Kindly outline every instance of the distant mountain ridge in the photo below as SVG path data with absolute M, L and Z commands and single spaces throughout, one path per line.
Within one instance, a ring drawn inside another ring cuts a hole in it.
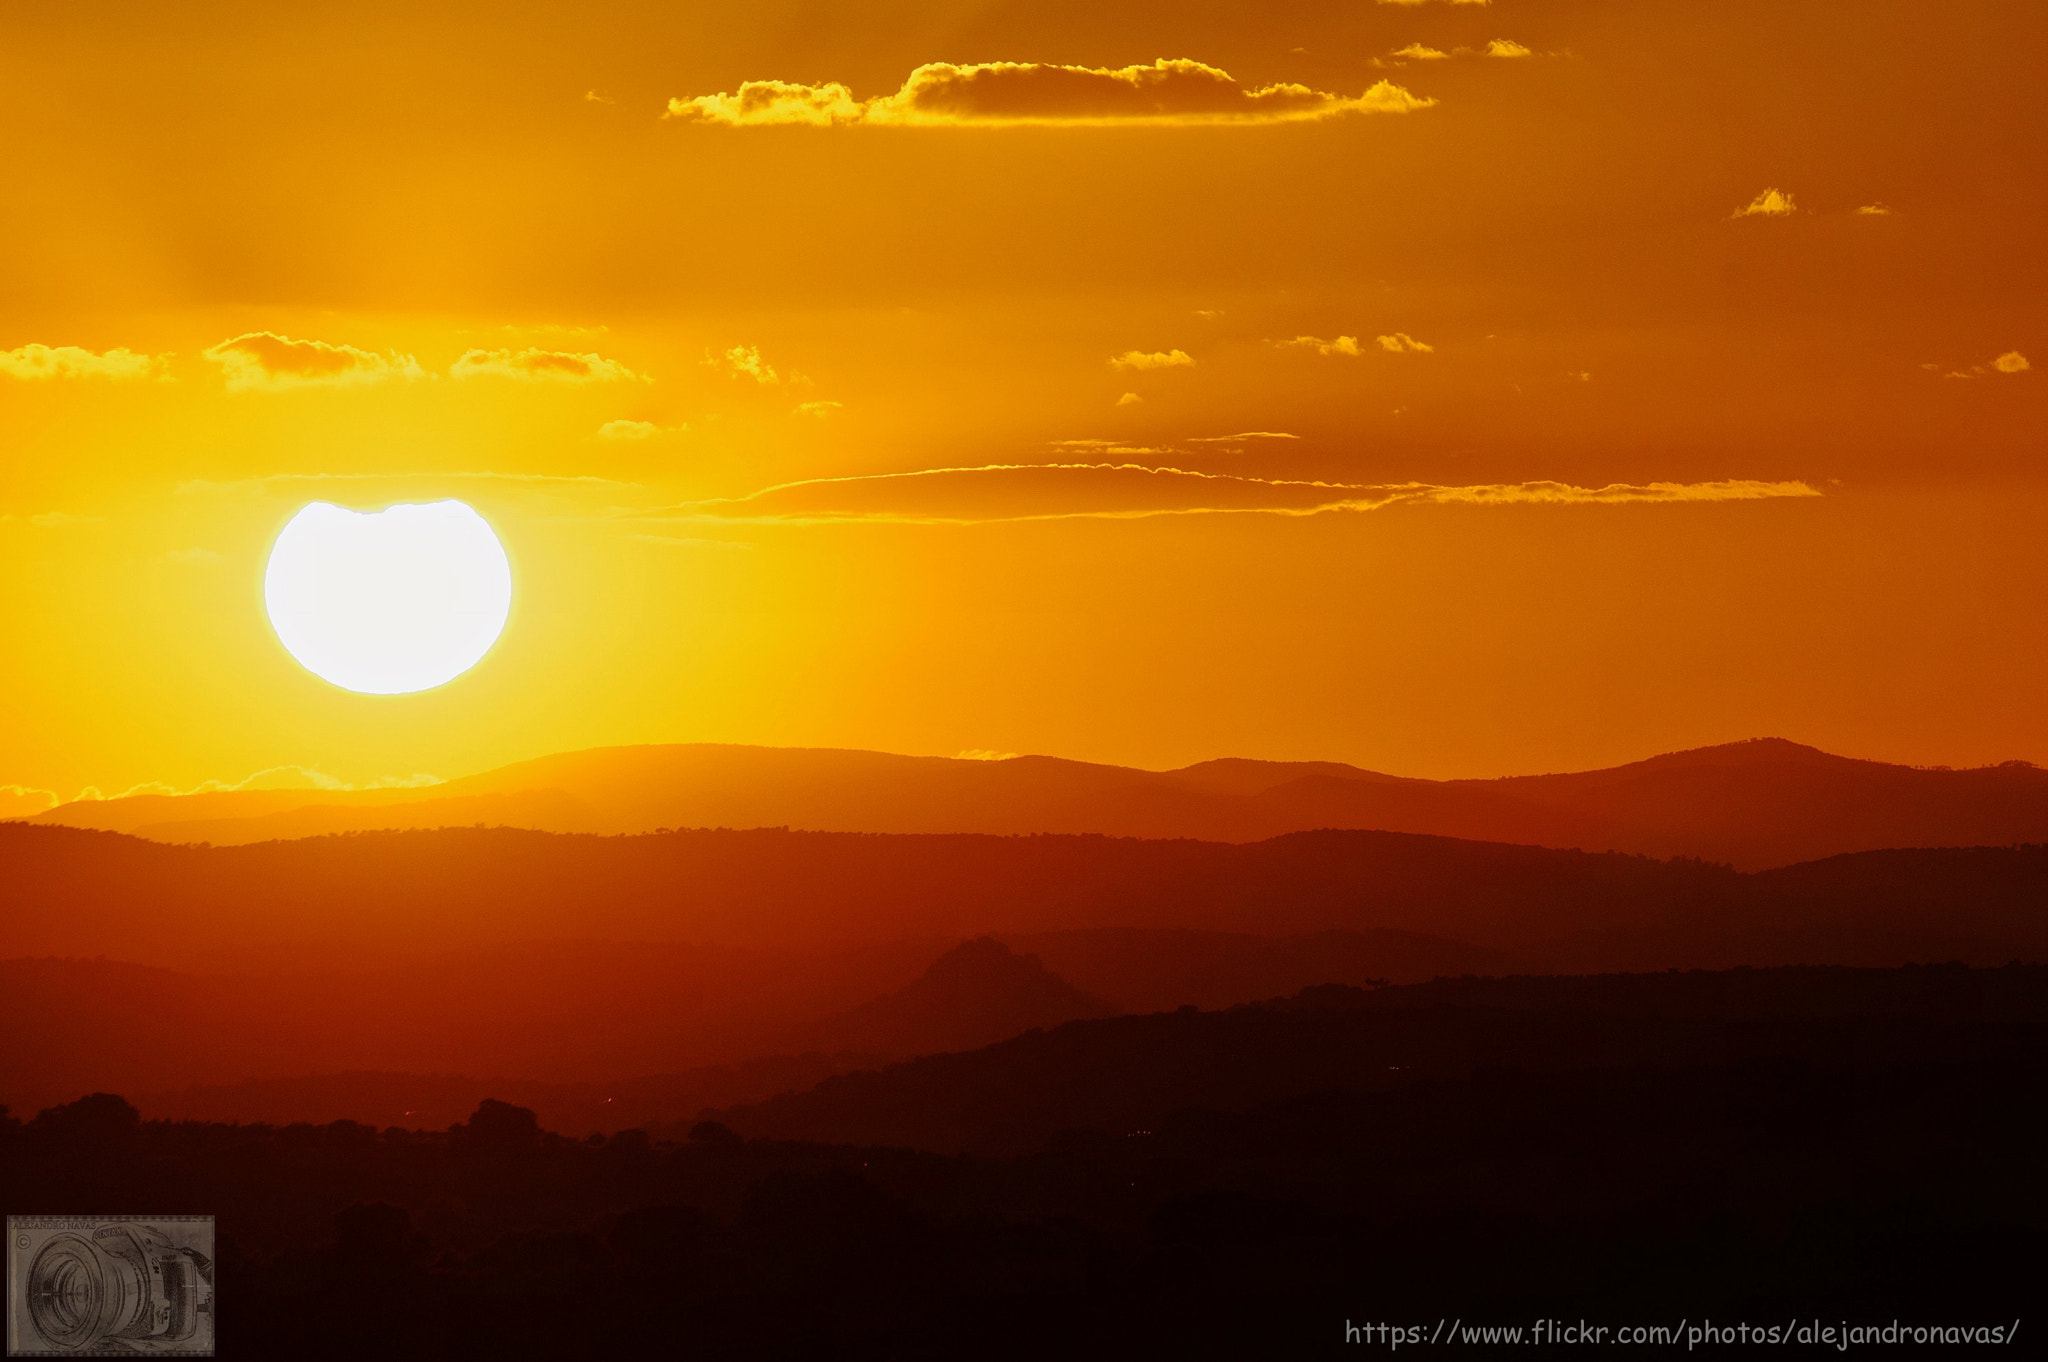
M 993 937 L 981 936 L 950 949 L 907 987 L 814 1024 L 794 1051 L 834 1050 L 868 1053 L 894 1058 L 978 1048 L 1029 1030 L 1118 1015 L 1122 1008 L 1085 992 L 1047 969 L 1037 954 L 1018 954 Z
M 1749 874 L 1706 863 L 1363 831 L 1309 831 L 1254 844 L 1068 836 L 1016 837 L 703 830 L 623 838 L 472 828 L 367 833 L 236 847 L 176 846 L 102 831 L 0 824 L 0 992 L 15 1006 L 0 1101 L 24 1106 L 98 1090 L 160 1094 L 298 1074 L 492 1075 L 556 1085 L 668 1075 L 765 1056 L 950 1050 L 1109 1007 L 1129 1011 L 1228 1005 L 1326 983 L 1422 980 L 1441 975 L 1963 961 L 2048 960 L 2048 847 L 1881 850 Z M 303 1111 L 333 1098 L 380 1108 L 468 1102 L 475 1091 L 405 1078 L 397 1086 L 214 1093 L 193 1109 L 226 1113 L 261 1101 Z M 714 1074 L 623 1092 L 548 1094 L 550 1109 L 628 1096 L 662 1103 L 749 1100 Z M 930 968 L 943 949 L 993 935 L 942 970 Z
M 228 845 L 375 829 L 500 825 L 556 832 L 637 833 L 669 828 L 763 828 L 882 833 L 1095 834 L 1247 843 L 1320 828 L 1380 830 L 1519 844 L 1703 858 L 1752 870 L 1870 849 L 2048 842 L 2048 772 L 2020 762 L 1965 770 L 1925 769 L 1834 756 L 1784 739 L 1766 738 L 1661 755 L 1626 765 L 1587 772 L 1441 781 L 1389 776 L 1334 762 L 1220 759 L 1160 772 L 1035 756 L 987 761 L 842 750 L 689 745 L 607 748 L 553 755 L 429 787 L 362 791 L 252 790 L 70 802 L 26 821 L 133 833 L 160 841 Z

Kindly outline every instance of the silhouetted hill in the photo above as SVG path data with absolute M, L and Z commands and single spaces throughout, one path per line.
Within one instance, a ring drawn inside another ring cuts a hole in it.
M 464 1080 L 453 1089 L 431 1075 L 499 1076 L 525 1084 L 521 1096 L 554 1112 L 583 1109 L 571 1086 L 606 1084 L 595 1100 L 631 1095 L 619 1085 L 645 1075 L 699 1074 L 670 1085 L 695 1096 L 664 1100 L 642 1115 L 673 1121 L 721 1098 L 699 1093 L 710 1067 L 790 1053 L 790 1033 L 913 980 L 945 946 L 943 942 L 893 941 L 810 951 L 667 944 L 554 941 L 378 964 L 301 961 L 262 972 L 190 972 L 93 959 L 0 960 L 0 994 L 15 1007 L 0 1074 L 0 1102 L 27 1108 L 106 1088 L 153 1095 L 266 1081 L 278 1086 L 149 1108 L 249 1119 L 397 1120 L 392 1113 L 442 1102 L 466 1111 L 478 1095 Z M 394 1076 L 399 1086 L 382 1091 L 328 1082 L 329 1076 L 365 1071 Z
M 1014 949 L 1034 953 L 1062 977 L 1130 1012 L 1164 1011 L 1187 1005 L 1213 1009 L 1291 993 L 1314 984 L 1414 983 L 1445 975 L 1512 973 L 1527 966 L 1510 954 L 1413 932 L 1382 928 L 1359 931 L 1326 931 L 1280 936 L 1182 929 L 1100 928 L 1060 932 L 1016 934 L 1003 938 Z
M 1123 928 L 1179 928 L 1274 935 L 1336 930 L 1410 932 L 1517 955 L 1539 969 L 1613 969 L 1809 962 L 1872 964 L 1951 958 L 1993 963 L 2042 955 L 2048 940 L 2048 847 L 1877 852 L 1748 876 L 1710 865 L 1376 832 L 1303 832 L 1252 845 L 1072 837 L 896 836 L 824 833 L 699 831 L 613 839 L 484 828 L 365 834 L 228 848 L 170 846 L 121 836 L 15 823 L 0 825 L 0 956 L 95 955 L 111 948 L 143 963 L 391 960 L 544 941 L 711 942 L 812 950 L 838 943 Z
M 916 980 L 944 943 L 906 940 L 805 951 L 679 944 L 554 942 L 381 965 L 304 966 L 261 973 L 191 973 L 103 960 L 0 960 L 0 994 L 15 1004 L 10 1063 L 0 1067 L 0 1102 L 31 1109 L 99 1088 L 136 1093 L 146 1115 L 228 1120 L 447 1124 L 493 1093 L 540 1111 L 553 1129 L 581 1131 L 690 1120 L 700 1108 L 756 1100 L 860 1063 L 985 1044 L 1036 1027 L 1124 1010 L 1226 1006 L 1322 983 L 1425 978 L 1501 957 L 1401 933 L 1322 933 L 1298 937 L 1117 929 L 1016 938 L 1038 944 L 1116 997 L 1089 997 L 1014 955 Z M 164 1045 L 134 1046 L 138 1033 L 173 1037 Z M 810 1078 L 762 1079 L 782 1064 Z
M 234 1284 L 236 1348 L 255 1357 L 595 1359 L 672 1353 L 746 1358 L 1298 1356 L 1371 1350 L 1346 1324 L 1419 1320 L 1418 1345 L 1440 1327 L 1523 1329 L 1508 1351 L 1541 1355 L 1530 1321 L 1679 1325 L 1668 1348 L 1715 1351 L 1701 1324 L 1944 1327 L 2001 1343 L 2048 1266 L 2048 1190 L 2039 1153 L 2048 1091 L 2048 970 L 1937 967 L 1894 971 L 1798 970 L 1558 979 L 1453 980 L 1413 989 L 1335 989 L 1236 1011 L 1081 1021 L 984 1050 L 830 1080 L 811 1093 L 734 1115 L 822 1118 L 847 1093 L 876 1099 L 857 1119 L 925 1141 L 938 1128 L 1029 1153 L 954 1157 L 908 1147 L 746 1138 L 720 1123 L 693 1123 L 678 1139 L 565 1137 L 495 1093 L 443 1130 L 149 1121 L 119 1096 L 100 1092 L 17 1121 L 0 1110 L 0 1205 L 139 1206 L 217 1216 L 219 1272 Z M 999 1125 L 1018 1098 L 1074 1124 Z
M 1809 968 L 1638 976 L 1471 979 L 1375 990 L 1328 986 L 1272 1003 L 1076 1022 L 967 1053 L 928 1056 L 875 1071 L 840 1074 L 810 1090 L 718 1113 L 716 1118 L 747 1136 L 996 1155 L 1028 1154 L 1073 1129 L 1119 1136 L 1149 1131 L 1183 1111 L 1233 1112 L 1321 1092 L 1384 1093 L 1415 1085 L 1465 1080 L 1486 1069 L 1516 1071 L 1538 1088 L 1560 1073 L 1664 1067 L 1796 1062 L 1852 1068 L 1944 1063 L 1961 1056 L 2038 1068 L 2048 1053 L 2048 967 L 2015 965 L 1991 972 L 1944 965 L 1884 971 Z
M 966 998 L 913 1024 L 901 999 L 896 1033 L 832 1036 L 821 1023 L 911 984 L 949 944 L 993 934 L 1112 1008 L 1217 1006 L 1329 982 L 1412 981 L 1444 973 L 1567 972 L 1815 963 L 1874 966 L 1951 959 L 1983 964 L 2048 957 L 2048 848 L 1888 850 L 1747 875 L 1710 865 L 1372 832 L 1306 832 L 1251 845 L 1059 836 L 1019 838 L 702 831 L 619 838 L 478 829 L 363 834 L 231 848 L 166 845 L 120 835 L 18 824 L 0 826 L 0 990 L 19 1004 L 9 1034 L 22 1059 L 0 1067 L 0 1102 L 47 1102 L 98 1086 L 145 1093 L 351 1071 L 487 1075 L 548 1084 L 607 1083 L 808 1050 L 900 1054 L 990 1040 Z M 1020 1030 L 1062 1018 L 1021 1008 L 992 1016 Z
M 554 755 L 423 788 L 353 792 L 264 789 L 67 803 L 32 821 L 143 834 L 160 840 L 233 844 L 369 829 L 501 824 L 562 832 L 635 833 L 682 827 L 787 827 L 819 831 L 1002 834 L 1065 833 L 1246 842 L 1318 828 L 1373 829 L 1535 845 L 1699 857 L 1754 869 L 1870 849 L 2048 841 L 2048 774 L 2022 762 L 1969 770 L 1921 769 L 1839 757 L 1776 738 L 1674 753 L 1600 771 L 1438 782 L 1388 776 L 1337 763 L 1225 759 L 1159 772 L 1032 756 L 989 762 L 839 750 L 697 745 L 610 748 Z
M 148 1119 L 284 1124 L 352 1121 L 379 1128 L 440 1129 L 462 1119 L 486 1098 L 498 1098 L 535 1111 L 547 1129 L 577 1135 L 692 1124 L 706 1108 L 758 1101 L 785 1092 L 807 1089 L 828 1076 L 884 1063 L 883 1054 L 813 1053 L 755 1058 L 675 1073 L 596 1083 L 547 1083 L 515 1078 L 478 1079 L 455 1075 L 360 1071 L 140 1092 L 134 1103 Z
M 977 1048 L 1035 1028 L 1053 1027 L 1072 1020 L 1116 1015 L 1120 1008 L 1081 990 L 1046 969 L 1038 955 L 1019 955 L 994 938 L 980 937 L 961 944 L 940 957 L 923 975 L 903 989 L 817 1023 L 805 1033 L 814 1048 L 822 1047 L 897 1057 Z

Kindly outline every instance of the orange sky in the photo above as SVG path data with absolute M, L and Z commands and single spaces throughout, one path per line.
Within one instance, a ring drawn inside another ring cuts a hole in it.
M 1333 758 L 1424 776 L 1565 769 L 1768 732 L 1860 755 L 1928 763 L 2047 758 L 2044 487 L 2043 11 L 2026 3 L 1859 6 L 1778 3 L 746 4 L 144 5 L 79 2 L 10 9 L 0 88 L 9 139 L 0 285 L 0 791 L 192 785 L 297 764 L 345 781 L 466 772 L 565 747 L 675 740 L 1040 752 L 1161 766 L 1222 754 Z M 381 698 L 339 692 L 296 666 L 264 621 L 260 577 L 270 538 L 308 500 L 369 507 L 452 495 L 493 520 L 515 565 L 513 623 L 477 669 L 436 692 Z

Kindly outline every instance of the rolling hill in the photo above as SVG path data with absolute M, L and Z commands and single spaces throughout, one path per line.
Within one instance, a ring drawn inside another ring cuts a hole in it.
M 1447 782 L 1393 777 L 1338 763 L 1222 759 L 1164 772 L 1032 756 L 986 761 L 838 750 L 696 745 L 609 748 L 553 755 L 432 786 L 358 791 L 256 789 L 71 802 L 29 821 L 134 833 L 165 842 L 235 844 L 376 829 L 501 825 L 560 832 L 638 833 L 670 828 L 762 828 L 881 833 L 1082 834 L 1250 842 L 1321 827 L 1397 831 L 1520 844 L 1704 858 L 1752 870 L 1860 850 L 2048 841 L 2048 773 L 2021 762 L 1968 770 L 1924 769 L 1839 757 L 1775 738 L 1672 753 L 1600 771 Z

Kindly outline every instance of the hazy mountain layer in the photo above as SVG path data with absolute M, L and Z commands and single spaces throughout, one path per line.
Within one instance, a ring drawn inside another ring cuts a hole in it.
M 2048 773 L 2022 763 L 1970 770 L 1920 769 L 1838 757 L 1783 740 L 1767 739 L 1671 754 L 1597 772 L 1442 782 L 1386 776 L 1339 763 L 1218 760 L 1164 773 L 1034 756 L 995 761 L 903 756 L 873 752 L 701 745 L 612 748 L 554 755 L 426 788 L 352 792 L 267 789 L 70 803 L 45 812 L 32 821 L 137 833 L 161 841 L 233 844 L 371 829 L 504 825 L 562 832 L 633 833 L 692 826 L 909 833 L 1080 833 L 1243 842 L 1317 828 L 1377 829 L 1536 845 L 1700 857 L 1754 869 L 1863 849 L 2048 841 Z

